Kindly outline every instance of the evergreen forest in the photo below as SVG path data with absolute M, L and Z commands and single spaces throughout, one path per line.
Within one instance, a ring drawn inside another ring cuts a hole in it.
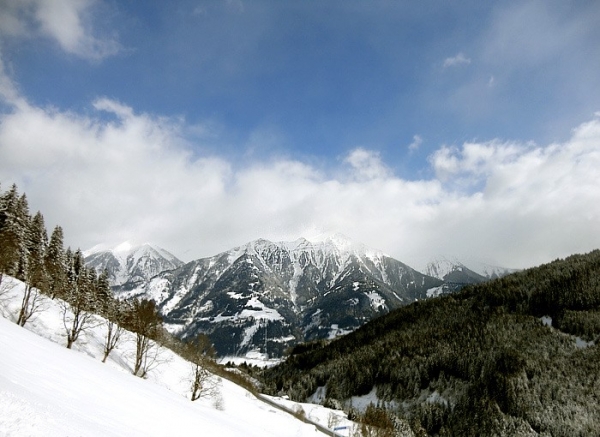
M 41 211 L 31 216 L 26 195 L 20 193 L 14 184 L 7 192 L 0 191 L 0 300 L 7 289 L 3 285 L 5 274 L 26 283 L 16 323 L 22 326 L 45 309 L 42 296 L 56 299 L 61 309 L 66 345 L 69 349 L 93 322 L 93 315 L 101 315 L 106 321 L 106 337 L 104 347 L 104 362 L 117 345 L 124 329 L 136 333 L 136 354 L 132 368 L 135 375 L 145 377 L 152 360 L 155 342 L 172 350 L 198 366 L 217 368 L 212 361 L 214 354 L 213 350 L 204 346 L 199 350 L 195 343 L 199 339 L 205 343 L 204 335 L 185 343 L 169 334 L 164 328 L 155 301 L 146 299 L 122 301 L 115 298 L 111 289 L 106 271 L 98 272 L 84 263 L 84 257 L 80 249 L 64 248 L 63 231 L 59 225 L 54 228 L 49 239 Z
M 469 286 L 454 294 L 418 302 L 394 311 L 333 342 L 320 342 L 296 347 L 284 363 L 259 374 L 270 394 L 284 394 L 302 402 L 319 393 L 325 405 L 342 406 L 352 414 L 356 413 L 351 400 L 368 394 L 377 395 L 367 410 L 381 429 L 390 431 L 379 435 L 485 436 L 545 436 L 564 437 L 600 435 L 600 349 L 597 344 L 600 336 L 600 250 L 583 255 L 575 255 L 482 284 Z

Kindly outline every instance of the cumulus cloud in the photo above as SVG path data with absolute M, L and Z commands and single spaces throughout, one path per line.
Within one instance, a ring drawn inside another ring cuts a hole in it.
M 96 61 L 118 53 L 120 49 L 119 43 L 113 37 L 100 37 L 93 35 L 90 29 L 89 15 L 93 5 L 93 0 L 7 0 L 0 3 L 0 34 L 15 37 L 23 37 L 43 35 L 56 41 L 65 52 L 87 59 Z
M 439 179 L 443 181 L 462 176 L 477 182 L 483 177 L 489 176 L 497 166 L 516 158 L 526 146 L 512 143 L 503 143 L 496 140 L 486 143 L 474 143 L 468 142 L 463 144 L 461 148 L 453 147 L 443 146 L 431 155 L 430 160 Z
M 466 57 L 462 52 L 458 53 L 455 57 L 449 57 L 444 60 L 443 65 L 444 68 L 452 67 L 465 64 L 467 65 L 471 63 L 471 59 Z
M 394 174 L 377 151 L 361 148 L 350 150 L 336 169 L 325 169 L 293 159 L 274 158 L 237 165 L 220 156 L 194 153 L 185 120 L 138 112 L 125 103 L 106 98 L 95 99 L 87 115 L 31 105 L 20 96 L 6 77 L 3 85 L 12 90 L 11 111 L 0 116 L 0 182 L 4 190 L 14 181 L 28 196 L 32 209 L 44 212 L 48 226 L 63 225 L 68 244 L 86 249 L 99 243 L 115 244 L 126 239 L 155 242 L 187 260 L 208 256 L 260 237 L 276 240 L 294 239 L 312 232 L 339 232 L 382 250 L 414 267 L 422 267 L 433 255 L 442 254 L 491 260 L 506 267 L 524 267 L 600 246 L 600 192 L 597 188 L 600 164 L 600 119 L 596 117 L 576 127 L 567 142 L 544 145 L 504 141 L 468 142 L 456 147 L 443 146 L 432 154 L 429 161 L 435 176 L 427 180 L 406 180 Z
M 389 170 L 383 163 L 380 157 L 379 153 L 361 148 L 353 149 L 344 160 L 344 162 L 350 165 L 354 171 L 353 171 L 352 175 L 358 179 L 365 180 L 384 178 L 389 176 Z

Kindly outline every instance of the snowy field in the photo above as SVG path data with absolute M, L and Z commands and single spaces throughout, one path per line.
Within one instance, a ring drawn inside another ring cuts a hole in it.
M 4 276 L 0 291 L 0 355 L 0 436 L 22 437 L 31 436 L 177 436 L 182 435 L 308 437 L 328 435 L 286 413 L 264 403 L 244 389 L 219 377 L 217 394 L 190 402 L 191 365 L 168 349 L 160 349 L 157 366 L 150 371 L 147 380 L 130 374 L 135 350 L 134 336 L 129 332 L 103 365 L 101 361 L 106 327 L 100 317 L 95 318 L 95 327 L 82 334 L 71 350 L 67 349 L 61 313 L 57 302 L 44 297 L 44 309 L 22 328 L 15 323 L 23 291 L 23 283 Z M 293 403 L 276 398 L 270 398 L 324 426 L 353 426 L 341 413 L 314 405 Z

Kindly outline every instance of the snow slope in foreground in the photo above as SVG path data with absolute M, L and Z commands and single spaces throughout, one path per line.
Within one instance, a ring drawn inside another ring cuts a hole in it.
M 129 342 L 116 351 L 106 364 L 102 364 L 92 349 L 101 340 L 99 327 L 87 333 L 87 338 L 81 339 L 80 351 L 68 349 L 0 317 L 0 436 L 129 436 L 183 436 L 188 435 L 308 437 L 324 435 L 315 428 L 261 402 L 242 388 L 226 380 L 221 383 L 218 406 L 214 400 L 205 399 L 192 403 L 186 396 L 188 363 L 167 350 L 165 362 L 156 369 L 154 380 L 142 380 L 117 367 L 118 362 L 123 363 L 132 346 Z M 51 324 L 49 320 L 58 316 L 54 301 L 47 300 L 47 309 L 29 327 Z

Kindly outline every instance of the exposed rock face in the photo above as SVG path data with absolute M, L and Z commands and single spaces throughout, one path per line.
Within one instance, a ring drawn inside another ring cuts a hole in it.
M 146 282 L 127 281 L 115 289 L 121 298 L 142 297 L 154 299 L 158 305 L 169 330 L 184 338 L 202 332 L 209 334 L 220 355 L 241 355 L 258 350 L 271 356 L 280 356 L 286 348 L 302 341 L 333 337 L 353 330 L 370 320 L 393 309 L 442 291 L 443 281 L 423 274 L 384 254 L 337 235 L 321 241 L 311 242 L 305 239 L 275 243 L 265 240 L 257 240 L 212 257 L 193 261 L 173 270 L 161 273 Z

